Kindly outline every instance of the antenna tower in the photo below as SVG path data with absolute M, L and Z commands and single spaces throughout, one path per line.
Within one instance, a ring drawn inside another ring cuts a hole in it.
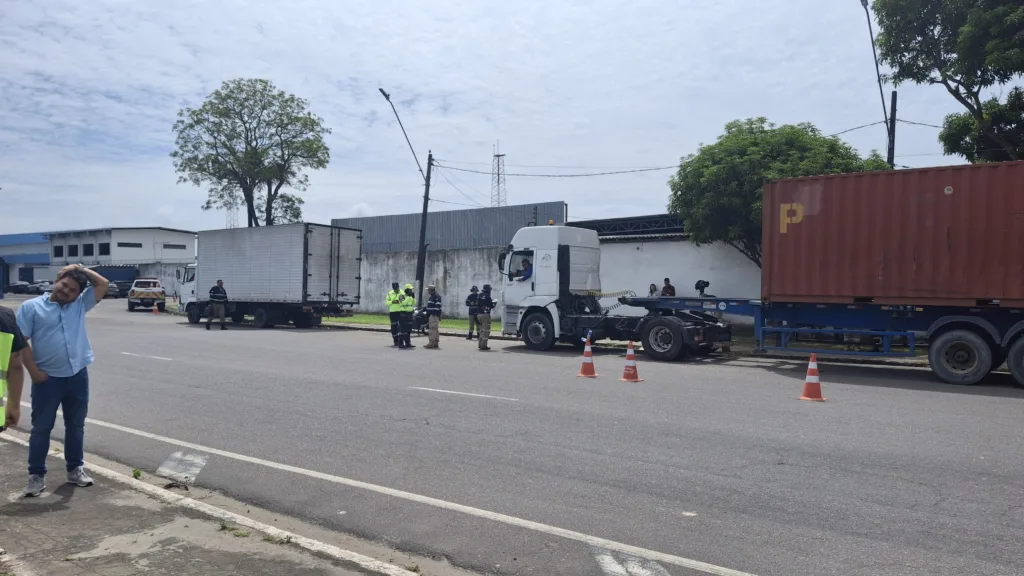
M 225 210 L 226 214 L 226 221 L 225 226 L 229 229 L 238 228 L 238 207 L 235 203 L 227 206 Z
M 497 144 L 494 150 L 492 165 L 491 207 L 502 207 L 507 206 L 506 173 L 505 172 L 505 155 L 500 153 Z

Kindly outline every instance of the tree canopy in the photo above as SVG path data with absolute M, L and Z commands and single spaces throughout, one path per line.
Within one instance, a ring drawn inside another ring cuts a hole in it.
M 983 91 L 1009 82 L 1024 73 L 1024 3 L 1019 0 L 874 0 L 872 7 L 880 27 L 877 43 L 881 59 L 893 70 L 887 77 L 896 85 L 906 81 L 943 86 L 967 111 L 967 115 L 952 115 L 946 118 L 944 134 L 940 139 L 948 152 L 986 160 L 984 156 L 978 157 L 976 143 L 987 149 L 1000 148 L 1002 159 L 1016 160 L 1023 157 L 1024 140 L 1015 139 L 1024 120 L 1019 114 L 1008 126 L 1013 110 L 1018 109 L 1011 101 L 1004 104 L 983 99 Z
M 960 155 L 970 163 L 1010 161 L 1014 159 L 999 143 L 982 131 L 978 122 L 969 112 L 948 114 L 943 123 L 943 129 L 939 136 L 945 153 Z M 991 129 L 1013 144 L 1017 152 L 1017 158 L 1024 158 L 1024 89 L 1013 88 L 1002 103 L 996 96 L 982 103 L 983 113 L 990 123 Z
M 816 127 L 807 123 L 777 126 L 762 118 L 731 121 L 725 127 L 725 131 L 714 144 L 702 145 L 696 153 L 683 158 L 678 171 L 669 181 L 670 195 L 669 210 L 681 217 L 691 240 L 698 245 L 722 241 L 732 246 L 761 267 L 762 190 L 765 179 L 781 178 L 890 169 L 884 159 L 874 150 L 866 159 L 837 137 L 824 136 Z
M 320 117 L 312 113 L 306 100 L 277 89 L 270 81 L 262 79 L 236 79 L 225 82 L 207 98 L 199 108 L 186 107 L 179 111 L 173 130 L 176 136 L 176 149 L 170 154 L 180 182 L 209 187 L 208 199 L 202 208 L 211 209 L 246 206 L 248 226 L 270 225 L 301 220 L 302 198 L 281 190 L 285 187 L 302 192 L 310 185 L 305 169 L 324 169 L 331 157 L 323 136 L 331 133 Z

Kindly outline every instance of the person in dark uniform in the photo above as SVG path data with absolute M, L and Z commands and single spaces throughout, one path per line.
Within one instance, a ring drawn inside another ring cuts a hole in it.
M 218 280 L 215 286 L 210 289 L 209 294 L 211 305 L 211 312 L 207 319 L 206 326 L 206 330 L 210 330 L 210 326 L 214 316 L 219 318 L 221 330 L 227 330 L 225 317 L 228 298 L 226 291 L 223 286 L 223 280 Z
M 483 351 L 490 350 L 487 344 L 490 332 L 490 328 L 491 318 L 490 314 L 495 305 L 491 295 L 491 285 L 485 284 L 478 299 L 479 315 L 478 313 L 479 331 L 478 349 Z
M 437 293 L 435 284 L 427 285 L 428 297 L 426 305 L 426 313 L 428 317 L 428 343 L 424 349 L 439 349 L 439 324 L 442 312 L 442 297 Z
M 469 328 L 466 340 L 472 340 L 474 328 L 479 326 L 478 319 L 479 310 L 478 305 L 478 289 L 475 285 L 470 288 L 470 293 L 465 302 L 465 304 L 468 308 L 469 324 Z

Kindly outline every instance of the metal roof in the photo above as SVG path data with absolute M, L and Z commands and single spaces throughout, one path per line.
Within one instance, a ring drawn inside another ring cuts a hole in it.
M 0 235 L 0 246 L 6 246 L 26 244 L 47 243 L 48 239 L 47 235 L 43 233 L 23 233 L 19 234 L 8 234 Z
M 195 231 L 186 230 L 163 227 L 111 227 L 107 228 L 84 229 L 74 230 L 66 230 L 47 233 L 48 236 L 59 235 L 104 232 L 109 232 L 123 230 L 160 230 L 179 233 L 196 234 Z
M 672 214 L 651 215 L 580 221 L 571 223 L 571 226 L 595 230 L 599 236 L 607 236 L 628 234 L 677 233 L 684 233 L 683 221 L 679 216 Z
M 683 233 L 665 233 L 663 234 L 637 234 L 615 235 L 599 236 L 600 242 L 616 242 L 639 241 L 674 240 L 686 240 L 690 235 Z

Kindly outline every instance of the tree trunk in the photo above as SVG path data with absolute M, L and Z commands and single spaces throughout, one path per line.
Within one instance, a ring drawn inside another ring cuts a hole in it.
M 963 105 L 974 118 L 982 132 L 1003 149 L 1011 160 L 1019 160 L 1020 156 L 1015 146 L 1003 136 L 994 130 L 990 121 L 986 118 L 980 101 L 980 97 L 978 93 L 970 93 L 976 103 L 972 103 L 959 89 L 955 88 L 944 78 L 941 83 L 954 98 Z

